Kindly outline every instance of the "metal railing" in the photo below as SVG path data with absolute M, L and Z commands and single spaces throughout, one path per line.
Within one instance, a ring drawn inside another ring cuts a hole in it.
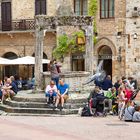
M 2 23 L 0 20 L 0 31 L 22 31 L 35 30 L 35 23 L 34 19 L 21 19 L 19 20 L 13 20 L 10 22 L 3 23 L 5 22 Z

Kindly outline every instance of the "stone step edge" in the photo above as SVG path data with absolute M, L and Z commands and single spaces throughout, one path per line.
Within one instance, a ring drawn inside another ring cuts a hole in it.
M 27 102 L 46 102 L 46 98 L 34 98 L 20 97 L 16 97 L 16 96 L 12 98 L 12 100 L 20 102 L 24 102 L 22 101 Z M 80 98 L 76 99 L 69 99 L 67 100 L 68 104 L 69 102 L 73 103 L 74 102 L 78 102 L 87 101 L 87 98 Z
M 26 104 L 31 105 L 29 104 L 33 105 L 35 104 L 38 105 L 47 105 L 47 103 L 43 102 L 22 102 L 24 101 L 20 102 L 14 100 L 10 100 L 12 101 L 5 101 L 5 103 L 9 103 L 18 104 L 24 104 L 22 105 Z M 86 104 L 86 102 L 80 103 L 73 103 L 67 102 L 63 105 L 82 105 Z
M 17 111 L 21 110 L 25 111 L 23 110 L 32 111 L 52 111 L 52 112 L 54 115 L 56 111 L 56 114 L 59 113 L 63 112 L 62 113 L 63 116 L 63 113 L 67 113 L 71 112 L 78 111 L 78 109 L 64 109 L 61 111 L 59 110 L 61 109 L 52 110 L 54 109 L 42 108 L 23 108 L 15 107 L 11 107 L 7 105 L 0 105 L 0 110 L 2 110 L 9 113 L 17 113 L 12 111 Z M 42 114 L 48 114 L 46 113 L 39 113 Z M 36 114 L 35 112 L 34 114 Z
M 65 115 L 55 114 L 38 114 L 24 113 L 6 113 L 6 112 L 1 116 L 28 116 L 41 117 L 80 117 L 77 112 L 77 114 L 69 114 Z

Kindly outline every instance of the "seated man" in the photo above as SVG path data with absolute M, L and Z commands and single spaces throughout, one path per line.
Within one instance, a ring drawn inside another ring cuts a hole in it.
M 68 98 L 68 90 L 69 86 L 65 83 L 64 82 L 61 78 L 59 81 L 59 83 L 57 95 L 57 98 L 55 106 L 56 109 L 59 103 L 60 101 L 61 103 L 61 109 L 63 109 L 64 104 L 64 100 L 65 102 Z
M 101 113 L 105 112 L 104 111 L 104 101 L 105 97 L 103 92 L 102 89 L 100 89 L 97 85 L 94 90 L 95 91 L 92 91 L 90 96 L 91 96 L 90 100 L 89 101 L 90 113 L 93 114 L 94 114 L 92 110 L 93 107 L 95 109 L 95 113 L 99 112 L 98 113 L 100 112 Z
M 7 80 L 2 88 L 2 104 L 6 96 L 7 98 L 8 96 L 7 100 L 11 100 L 11 96 L 12 97 L 17 94 L 17 87 L 15 83 L 14 82 L 14 78 L 12 75 L 11 77 L 7 79 Z
M 53 98 L 53 103 L 55 103 L 57 92 L 57 88 L 53 80 L 51 80 L 50 83 L 50 85 L 47 85 L 45 92 L 47 99 L 47 103 L 51 102 L 50 101 L 50 98 Z

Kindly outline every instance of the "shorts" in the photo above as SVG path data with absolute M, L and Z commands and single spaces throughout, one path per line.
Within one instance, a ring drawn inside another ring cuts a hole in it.
M 64 96 L 64 100 L 66 101 L 69 97 L 66 93 Z

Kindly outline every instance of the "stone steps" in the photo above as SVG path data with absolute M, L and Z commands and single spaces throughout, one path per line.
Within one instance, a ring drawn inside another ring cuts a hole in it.
M 54 110 L 50 108 L 25 108 L 15 107 L 11 107 L 7 105 L 0 105 L 0 109 L 8 113 L 18 113 L 33 114 L 56 114 L 63 115 L 76 114 L 78 113 L 78 109 L 64 109 L 61 111 L 58 109 Z
M 10 101 L 5 101 L 4 104 L 9 106 L 12 107 L 27 108 L 51 108 L 52 110 L 53 106 L 52 104 L 48 104 L 39 102 L 19 102 L 12 100 Z M 82 103 L 71 103 L 73 104 L 69 103 L 65 103 L 64 106 L 65 109 L 76 109 L 84 106 L 84 102 Z
M 15 98 L 14 96 L 12 100 L 19 102 L 37 102 L 46 103 L 46 98 L 40 97 L 42 98 L 33 98 L 35 97 L 29 98 L 21 97 L 15 96 Z M 76 103 L 80 103 L 87 102 L 87 99 L 83 98 L 79 99 L 69 99 L 68 98 L 67 103 L 73 103 L 71 104 Z
M 5 101 L 4 104 L 0 104 L 0 110 L 4 111 L 9 115 L 24 115 L 28 116 L 33 115 L 37 116 L 41 115 L 41 116 L 58 115 L 64 115 L 77 114 L 79 108 L 84 106 L 84 105 L 87 101 L 88 100 L 83 98 L 79 99 L 68 99 L 64 106 L 64 108 L 61 112 L 59 107 L 58 105 L 58 109 L 54 110 L 53 107 L 53 105 L 48 105 L 47 106 L 45 97 L 39 97 L 41 96 L 35 97 L 30 96 L 32 97 L 14 96 L 11 101 Z

